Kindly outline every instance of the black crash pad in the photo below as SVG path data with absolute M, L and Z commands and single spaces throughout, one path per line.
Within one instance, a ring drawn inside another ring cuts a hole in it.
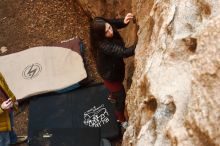
M 100 141 L 100 132 L 98 128 L 94 129 L 90 128 L 78 128 L 80 129 L 74 128 L 55 128 L 51 129 L 35 129 L 33 132 L 33 134 L 31 140 L 29 141 L 29 145 L 32 146 L 98 146 L 101 144 Z
M 56 129 L 78 129 L 71 132 L 67 132 L 70 136 L 79 135 L 79 131 L 83 130 L 83 135 L 85 135 L 81 137 L 82 142 L 86 140 L 92 130 L 94 130 L 93 139 L 97 135 L 97 139 L 104 138 L 113 138 L 119 136 L 119 128 L 114 115 L 113 111 L 113 107 L 111 103 L 107 100 L 108 92 L 106 88 L 101 84 L 88 87 L 81 88 L 65 93 L 60 94 L 56 93 L 46 94 L 34 97 L 30 102 L 29 117 L 29 128 L 28 132 L 29 138 L 30 143 L 37 139 L 33 137 L 40 134 L 39 133 L 49 129 L 49 130 L 56 131 Z M 100 135 L 94 133 L 98 131 L 96 130 L 100 131 Z M 77 144 L 72 146 L 78 146 Z

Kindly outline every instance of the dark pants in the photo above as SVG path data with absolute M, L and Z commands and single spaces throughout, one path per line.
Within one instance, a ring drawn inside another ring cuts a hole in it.
M 107 89 L 108 89 L 110 93 L 109 97 L 113 99 L 115 99 L 116 103 L 115 101 L 115 114 L 118 121 L 123 122 L 125 121 L 124 113 L 125 105 L 125 99 L 126 95 L 124 87 L 122 83 L 123 82 L 110 82 L 106 80 L 104 80 L 104 84 Z
M 17 136 L 14 130 L 13 131 L 14 125 L 14 114 L 11 110 L 10 114 L 10 118 L 11 126 L 12 129 L 9 133 L 10 138 L 10 142 L 11 144 L 15 144 L 17 141 Z
M 11 144 L 15 144 L 17 141 L 17 136 L 13 129 L 14 125 L 13 113 L 11 110 L 10 115 L 10 121 L 12 130 L 11 131 L 1 132 L 0 133 L 0 146 L 9 146 Z

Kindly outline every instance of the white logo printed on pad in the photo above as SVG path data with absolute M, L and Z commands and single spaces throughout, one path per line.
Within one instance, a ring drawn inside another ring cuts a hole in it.
M 36 63 L 33 64 L 29 65 L 24 69 L 24 70 L 22 74 L 23 78 L 26 79 L 31 79 L 37 76 L 38 76 L 42 69 L 42 66 L 40 64 Z
M 84 124 L 90 127 L 100 127 L 105 124 L 109 122 L 109 117 L 108 119 L 109 114 L 107 110 L 104 106 L 104 104 L 102 104 L 102 105 L 96 108 L 95 106 L 89 110 L 84 113 Z

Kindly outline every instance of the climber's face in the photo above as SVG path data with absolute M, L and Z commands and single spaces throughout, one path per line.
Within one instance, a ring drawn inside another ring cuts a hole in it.
M 105 23 L 105 37 L 109 38 L 113 37 L 113 31 L 112 27 L 109 23 Z

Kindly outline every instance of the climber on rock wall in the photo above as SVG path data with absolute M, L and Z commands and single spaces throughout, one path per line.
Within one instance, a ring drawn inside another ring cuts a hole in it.
M 129 24 L 130 20 L 134 19 L 133 13 L 128 13 L 125 18 L 119 19 L 107 19 L 99 17 L 94 18 L 90 25 L 90 36 L 93 56 L 95 60 L 98 72 L 104 81 L 104 84 L 109 91 L 108 100 L 115 104 L 115 115 L 118 122 L 122 124 L 122 126 L 126 127 L 127 123 L 124 115 L 125 101 L 126 94 L 124 89 L 123 82 L 125 74 L 125 64 L 123 58 L 129 57 L 133 55 L 136 47 L 136 43 L 126 49 L 125 44 L 121 36 L 117 30 L 125 27 Z

